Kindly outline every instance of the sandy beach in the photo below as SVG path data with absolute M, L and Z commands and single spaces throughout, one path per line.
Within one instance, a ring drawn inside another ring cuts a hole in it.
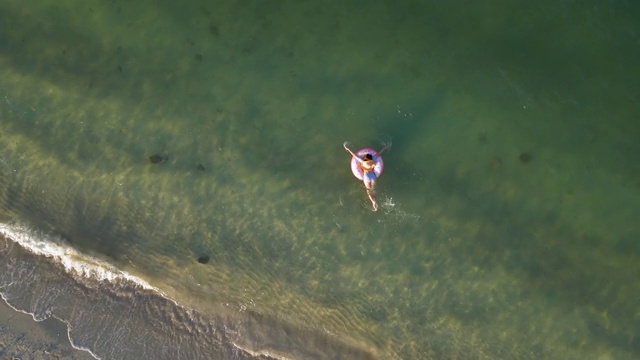
M 94 358 L 87 353 L 73 348 L 68 340 L 66 326 L 61 322 L 53 318 L 40 322 L 33 321 L 32 316 L 16 311 L 8 306 L 4 301 L 0 301 L 0 359 L 43 360 L 57 359 L 64 360 L 89 360 Z

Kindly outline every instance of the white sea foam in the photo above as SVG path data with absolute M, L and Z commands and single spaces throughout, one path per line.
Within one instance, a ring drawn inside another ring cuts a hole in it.
M 34 314 L 45 311 L 45 315 L 54 317 L 67 325 L 67 335 L 73 348 L 87 352 L 96 359 L 107 358 L 119 358 L 128 351 L 119 351 L 118 346 L 135 347 L 140 354 L 157 351 L 158 356 L 152 358 L 162 358 L 167 354 L 174 354 L 171 358 L 182 359 L 208 358 L 201 354 L 228 354 L 225 346 L 231 346 L 232 358 L 245 359 L 268 356 L 275 359 L 286 360 L 293 357 L 279 351 L 278 346 L 274 347 L 268 345 L 272 341 L 287 343 L 293 342 L 291 355 L 301 351 L 305 352 L 308 345 L 313 349 L 315 345 L 302 336 L 289 336 L 289 331 L 275 331 L 273 338 L 262 326 L 269 328 L 276 325 L 263 325 L 253 321 L 243 321 L 244 317 L 231 318 L 225 315 L 214 316 L 213 318 L 194 316 L 195 310 L 184 307 L 141 279 L 126 273 L 101 260 L 83 254 L 64 243 L 63 239 L 33 229 L 23 224 L 0 224 L 0 234 L 14 241 L 26 251 L 52 260 L 73 277 L 77 281 L 83 280 L 113 282 L 127 281 L 160 294 L 165 299 L 176 306 L 175 311 L 165 309 L 170 314 L 166 320 L 182 322 L 177 326 L 168 326 L 153 329 L 149 344 L 133 343 L 134 339 L 124 339 L 116 333 L 130 334 L 129 321 L 118 321 L 123 314 L 113 313 L 110 306 L 105 309 L 97 309 L 77 308 L 72 319 L 61 318 L 54 305 L 49 302 L 43 302 L 45 308 L 27 312 L 13 306 L 7 301 L 3 290 L 0 295 L 8 305 L 18 311 L 29 314 L 37 321 L 47 318 Z M 107 336 L 99 329 L 94 333 L 74 333 L 74 328 L 82 331 L 91 330 L 91 326 L 84 326 L 93 320 L 94 314 L 101 321 L 112 315 L 116 321 L 106 321 L 105 326 L 110 326 Z M 336 341 L 336 345 L 344 346 L 345 351 L 360 350 L 347 343 Z M 111 303 L 118 309 L 125 309 L 127 304 Z M 194 341 L 191 346 L 182 342 Z M 145 306 L 159 306 L 147 302 Z M 283 329 L 288 329 L 287 324 L 283 323 Z M 261 340 L 257 333 L 265 335 Z M 162 340 L 162 334 L 166 334 L 166 340 Z M 245 339 L 246 334 L 254 334 Z M 364 349 L 361 354 L 369 354 Z M 360 358 L 373 358 L 370 356 L 364 356 Z M 317 353 L 314 349 L 308 353 Z M 209 338 L 212 333 L 217 336 Z M 218 335 L 222 330 L 224 335 Z M 52 302 L 58 301 L 53 297 Z
M 54 259 L 59 264 L 69 273 L 78 276 L 95 280 L 112 282 L 116 280 L 122 280 L 134 283 L 145 289 L 153 290 L 163 294 L 160 290 L 152 286 L 144 280 L 120 270 L 104 261 L 81 253 L 69 246 L 64 244 L 59 238 L 40 232 L 34 230 L 23 224 L 15 223 L 17 224 L 0 224 L 0 234 L 1 234 L 15 241 L 23 248 L 32 253 Z
M 403 211 L 394 200 L 393 197 L 385 196 L 381 202 L 381 206 L 385 214 L 391 216 L 395 217 L 401 220 L 420 220 L 421 216 L 417 214 L 414 214 Z

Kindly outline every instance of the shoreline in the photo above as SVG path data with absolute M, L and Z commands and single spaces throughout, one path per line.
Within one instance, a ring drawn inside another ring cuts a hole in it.
M 28 359 L 93 360 L 94 358 L 87 352 L 76 349 L 72 346 L 68 338 L 66 324 L 52 317 L 40 322 L 34 320 L 32 316 L 13 309 L 3 299 L 0 303 L 0 357 Z
M 60 251 L 59 247 L 44 241 L 29 239 L 27 235 L 17 237 L 36 247 L 24 247 L 25 243 L 17 240 L 16 246 L 0 246 L 5 251 L 0 258 L 8 270 L 0 285 L 3 299 L 8 299 L 0 324 L 7 323 L 7 335 L 1 342 L 17 345 L 4 350 L 4 345 L 0 346 L 0 358 L 6 354 L 17 358 L 48 359 L 91 359 L 95 358 L 116 359 L 136 358 L 154 351 L 153 358 L 164 359 L 207 359 L 211 358 L 248 359 L 333 358 L 342 354 L 354 359 L 374 359 L 379 358 L 363 345 L 321 333 L 253 311 L 244 311 L 233 316 L 223 313 L 207 313 L 181 305 L 158 290 L 122 274 L 103 273 L 104 268 L 69 257 L 67 250 Z M 0 240 L 16 241 L 13 237 L 0 235 Z M 13 325 L 12 320 L 20 317 L 19 327 Z M 73 346 L 88 351 L 73 350 Z M 28 319 L 29 312 L 37 315 Z M 41 322 L 32 320 L 47 318 Z

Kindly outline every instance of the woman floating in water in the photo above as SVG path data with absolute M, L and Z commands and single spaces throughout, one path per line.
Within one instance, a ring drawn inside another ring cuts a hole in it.
M 349 149 L 348 142 L 344 142 L 342 147 L 352 155 L 351 166 L 352 171 L 355 177 L 363 181 L 369 198 L 371 200 L 374 212 L 378 210 L 378 205 L 376 200 L 375 189 L 376 182 L 384 168 L 383 160 L 380 155 L 386 150 L 390 148 L 390 145 L 386 145 L 378 152 L 370 148 L 365 148 L 360 150 L 356 153 Z

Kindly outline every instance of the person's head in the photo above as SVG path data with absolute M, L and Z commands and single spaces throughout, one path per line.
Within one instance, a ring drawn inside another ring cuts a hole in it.
M 373 158 L 371 154 L 369 153 L 368 153 L 364 155 L 365 160 L 373 160 Z

